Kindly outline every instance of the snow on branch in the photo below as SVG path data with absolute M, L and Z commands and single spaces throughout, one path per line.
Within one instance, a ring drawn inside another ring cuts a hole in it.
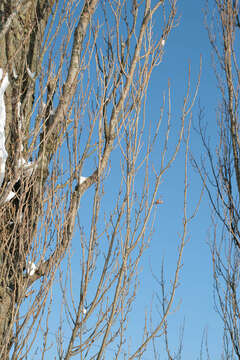
M 6 112 L 4 98 L 4 94 L 9 84 L 8 76 L 7 72 L 3 79 L 3 71 L 0 67 L 0 120 L 0 187 L 2 184 L 4 179 L 5 173 L 5 165 L 8 154 L 5 148 L 5 132 Z
M 33 81 L 35 77 L 35 72 L 31 72 L 31 71 L 27 65 L 27 68 L 26 69 L 29 76 Z
M 10 191 L 4 201 L 4 203 L 8 202 L 9 201 L 13 198 L 15 197 L 16 193 L 12 191 Z
M 87 177 L 80 176 L 80 184 L 82 184 L 86 179 L 87 181 Z
M 4 99 L 4 94 L 9 84 L 8 76 L 7 72 L 3 78 L 3 70 L 4 69 L 0 68 L 0 186 L 2 185 L 4 180 L 5 174 L 5 167 L 6 161 L 8 154 L 5 147 L 5 131 L 6 115 L 6 111 Z M 21 157 L 18 161 L 18 168 L 22 167 L 26 175 L 31 175 L 33 170 L 34 164 L 31 162 L 26 162 L 24 158 Z M 9 201 L 16 195 L 14 192 L 10 191 L 6 197 L 4 203 Z M 21 103 L 18 103 L 18 115 L 20 118 L 20 111 Z M 22 151 L 22 145 L 21 148 Z
M 34 262 L 30 261 L 28 261 L 27 266 L 27 273 L 29 276 L 33 276 L 34 274 L 37 270 L 38 269 Z

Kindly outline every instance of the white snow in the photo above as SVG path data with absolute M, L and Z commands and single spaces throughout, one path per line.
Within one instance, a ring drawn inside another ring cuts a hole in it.
M 21 156 L 18 160 L 18 168 L 19 168 L 26 164 L 26 160 L 22 157 Z
M 16 80 L 18 77 L 15 66 L 14 64 L 12 69 L 13 71 L 13 76 Z
M 34 79 L 35 75 L 35 72 L 31 72 L 31 71 L 27 65 L 26 69 L 28 74 L 31 79 Z
M 5 147 L 5 130 L 6 116 L 6 112 L 4 98 L 4 94 L 9 84 L 8 76 L 7 72 L 3 78 L 3 71 L 0 67 L 0 186 L 2 185 L 5 175 L 5 167 L 6 161 L 8 154 Z M 31 161 L 27 162 L 23 157 L 20 157 L 18 161 L 18 168 L 22 167 L 25 173 L 30 176 L 33 171 L 34 165 Z M 14 192 L 10 191 L 5 199 L 5 203 L 9 201 L 16 195 Z M 20 119 L 20 114 L 21 104 L 19 101 L 17 105 L 18 112 L 18 116 Z M 30 71 L 29 76 L 35 76 Z M 21 122 L 20 120 L 19 125 L 21 131 Z M 21 146 L 21 152 L 23 149 L 22 143 Z
M 37 266 L 33 263 L 35 262 L 28 261 L 27 266 L 27 273 L 29 276 L 33 276 L 37 269 Z
M 15 197 L 16 193 L 15 193 L 12 191 L 10 191 L 7 196 L 5 200 L 4 199 L 4 203 L 8 202 L 9 201 L 14 197 Z
M 20 118 L 21 103 L 22 102 L 18 102 L 17 105 L 18 114 L 18 118 Z M 19 122 L 19 128 L 21 131 L 21 122 Z
M 80 176 L 80 184 L 82 184 L 86 179 L 87 181 L 87 177 Z
M 8 154 L 5 148 L 5 132 L 6 112 L 4 100 L 4 94 L 6 89 L 9 84 L 8 76 L 7 72 L 5 75 L 3 79 L 3 71 L 0 67 L 0 120 L 0 187 L 2 184 L 4 179 L 5 173 L 5 165 Z

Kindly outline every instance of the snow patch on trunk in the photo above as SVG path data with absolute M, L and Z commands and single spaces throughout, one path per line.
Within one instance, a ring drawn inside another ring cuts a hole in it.
M 36 271 L 37 271 L 37 266 L 33 263 L 35 262 L 29 261 L 28 260 L 27 267 L 27 273 L 29 276 L 33 276 Z
M 4 98 L 4 94 L 9 84 L 8 76 L 7 72 L 4 77 L 3 79 L 3 71 L 0 67 L 0 187 L 2 184 L 4 179 L 5 173 L 5 165 L 8 154 L 5 147 L 5 130 L 6 116 L 6 112 Z
M 12 191 L 10 191 L 7 196 L 5 200 L 4 199 L 4 203 L 8 202 L 9 201 L 13 198 L 15 197 L 16 193 Z

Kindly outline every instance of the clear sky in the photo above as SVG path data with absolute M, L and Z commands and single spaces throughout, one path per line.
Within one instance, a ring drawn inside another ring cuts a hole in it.
M 187 85 L 188 71 L 190 64 L 192 90 L 194 91 L 198 76 L 200 64 L 200 59 L 202 55 L 202 70 L 201 81 L 197 100 L 193 109 L 193 122 L 197 125 L 199 109 L 199 103 L 205 110 L 205 119 L 209 128 L 209 134 L 214 144 L 215 122 L 216 118 L 215 111 L 218 105 L 219 96 L 211 63 L 211 50 L 205 28 L 203 11 L 205 4 L 205 0 L 178 0 L 178 6 L 179 26 L 172 31 L 166 43 L 163 60 L 159 67 L 155 69 L 149 86 L 148 97 L 148 108 L 147 112 L 153 121 L 158 119 L 161 105 L 163 92 L 167 91 L 168 81 L 170 79 L 172 95 L 172 124 L 171 133 L 174 138 L 180 126 L 182 105 Z M 207 243 L 211 238 L 211 212 L 207 198 L 204 194 L 197 216 L 189 226 L 188 233 L 189 241 L 184 251 L 183 266 L 173 308 L 169 317 L 169 332 L 170 348 L 174 351 L 178 343 L 179 335 L 179 329 L 184 323 L 183 350 L 183 360 L 199 359 L 203 333 L 207 330 L 209 350 L 211 359 L 220 358 L 222 339 L 222 324 L 214 309 L 213 294 L 213 281 L 210 249 Z M 179 238 L 182 228 L 183 208 L 184 172 L 184 148 L 182 147 L 174 164 L 163 179 L 160 189 L 164 204 L 156 208 L 156 222 L 152 241 L 140 265 L 141 271 L 139 277 L 140 282 L 137 303 L 132 312 L 129 327 L 129 335 L 133 340 L 133 345 L 141 336 L 143 323 L 139 319 L 144 320 L 144 310 L 148 311 L 152 298 L 152 294 L 160 294 L 160 288 L 152 276 L 152 272 L 156 275 L 160 275 L 162 258 L 164 258 L 166 280 L 171 280 L 174 274 Z M 201 180 L 189 163 L 189 216 L 194 208 L 199 198 L 201 190 Z M 92 215 L 88 205 L 91 200 L 92 190 L 90 189 L 88 194 L 84 194 L 79 211 L 79 216 L 83 223 Z M 201 151 L 201 142 L 199 137 L 192 127 L 190 144 L 192 153 L 199 159 Z M 77 251 L 76 246 L 78 232 L 73 240 L 73 260 L 77 262 Z M 164 349 L 159 347 L 160 359 L 167 359 Z M 151 348 L 144 356 L 145 360 L 152 359 Z M 73 264 L 73 276 L 80 278 Z M 87 168 L 83 168 L 83 175 L 88 177 Z M 113 359 L 112 354 L 106 353 L 106 359 Z M 106 186 L 111 185 L 111 178 L 106 180 Z M 155 158 L 160 155 L 156 151 Z M 109 205 L 112 197 L 109 196 Z M 170 145 L 175 143 L 171 140 Z
M 200 355 L 200 349 L 203 332 L 207 330 L 210 356 L 214 359 L 220 358 L 220 352 L 222 348 L 222 324 L 214 309 L 212 267 L 210 250 L 207 243 L 212 237 L 211 228 L 211 212 L 206 194 L 203 199 L 197 216 L 189 226 L 189 241 L 184 252 L 184 264 L 180 279 L 180 285 L 176 294 L 176 301 L 177 311 L 172 313 L 169 318 L 169 329 L 170 345 L 175 346 L 178 340 L 179 327 L 184 323 L 185 327 L 183 341 L 183 360 L 199 359 Z M 209 44 L 207 32 L 204 25 L 204 13 L 205 1 L 188 1 L 178 1 L 178 13 L 180 17 L 179 25 L 171 34 L 167 42 L 163 62 L 155 72 L 150 87 L 149 95 L 152 103 L 151 108 L 157 112 L 158 102 L 163 88 L 167 88 L 167 80 L 171 79 L 172 93 L 172 106 L 176 116 L 174 120 L 173 129 L 180 121 L 180 115 L 188 73 L 188 65 L 190 64 L 193 89 L 196 82 L 199 70 L 200 59 L 202 55 L 202 68 L 201 81 L 197 100 L 193 112 L 193 123 L 197 125 L 200 104 L 205 110 L 205 120 L 208 125 L 208 134 L 214 145 L 214 139 L 216 119 L 215 110 L 220 99 L 211 62 L 212 51 Z M 176 261 L 176 252 L 177 234 L 180 230 L 183 213 L 183 189 L 184 153 L 180 152 L 175 163 L 168 173 L 159 190 L 163 194 L 164 205 L 158 209 L 159 223 L 151 246 L 148 252 L 148 260 L 155 272 L 159 271 L 161 258 L 163 255 L 166 268 L 166 273 L 169 277 Z M 201 190 L 201 183 L 195 171 L 189 165 L 189 210 L 196 204 Z M 201 142 L 199 137 L 192 127 L 191 134 L 191 151 L 198 159 L 201 151 Z M 149 285 L 155 281 L 149 279 L 145 282 Z M 165 354 L 160 359 L 166 359 Z M 147 294 L 143 289 L 142 295 Z M 146 356 L 146 360 L 152 358 Z
M 208 40 L 207 32 L 204 25 L 204 1 L 178 0 L 179 26 L 172 31 L 165 45 L 165 52 L 162 64 L 154 70 L 148 93 L 148 113 L 153 121 L 159 117 L 159 110 L 162 103 L 162 94 L 167 91 L 168 80 L 170 80 L 172 92 L 172 133 L 173 139 L 180 126 L 182 104 L 187 84 L 189 64 L 191 68 L 191 84 L 194 92 L 199 72 L 200 64 L 200 59 L 202 55 L 202 68 L 201 81 L 197 100 L 193 109 L 193 123 L 198 124 L 199 103 L 205 110 L 205 119 L 209 128 L 209 133 L 214 143 L 215 121 L 215 110 L 218 104 L 219 96 L 211 63 L 211 50 Z M 213 359 L 220 358 L 222 339 L 222 324 L 214 309 L 213 292 L 213 281 L 210 249 L 207 243 L 211 237 L 211 214 L 207 197 L 204 195 L 198 214 L 189 226 L 188 232 L 189 242 L 184 251 L 183 266 L 173 308 L 169 317 L 169 336 L 171 351 L 175 350 L 178 343 L 180 327 L 184 324 L 183 351 L 183 360 L 199 359 L 203 333 L 207 330 L 209 351 Z M 182 229 L 183 207 L 184 173 L 184 148 L 181 148 L 176 161 L 164 177 L 159 190 L 165 203 L 157 208 L 157 218 L 152 242 L 141 263 L 142 271 L 139 276 L 140 282 L 137 303 L 132 312 L 129 325 L 129 335 L 132 339 L 132 344 L 137 343 L 141 334 L 144 316 L 144 311 L 149 311 L 153 293 L 160 295 L 160 288 L 154 279 L 151 272 L 160 276 L 162 258 L 164 258 L 166 278 L 170 281 L 174 275 L 179 237 Z M 189 164 L 189 215 L 199 199 L 201 188 L 201 182 L 199 177 Z M 191 150 L 195 156 L 199 158 L 202 144 L 199 137 L 192 127 L 191 134 Z M 89 196 L 84 195 L 80 212 L 81 219 L 86 216 L 87 202 L 89 202 Z M 152 360 L 151 346 L 144 356 L 145 360 Z M 164 348 L 158 348 L 161 359 L 167 359 Z M 109 351 L 105 354 L 107 359 L 112 359 L 112 355 Z M 106 186 L 111 185 L 111 178 L 106 180 Z
M 211 62 L 211 49 L 209 44 L 207 32 L 204 25 L 204 1 L 178 0 L 179 26 L 172 31 L 165 46 L 165 52 L 162 64 L 154 70 L 148 91 L 149 115 L 152 121 L 159 118 L 159 110 L 162 103 L 162 94 L 167 91 L 168 80 L 170 80 L 172 92 L 172 133 L 173 139 L 180 126 L 181 111 L 187 85 L 188 71 L 190 64 L 192 90 L 194 91 L 198 77 L 200 65 L 200 59 L 202 55 L 202 68 L 201 81 L 197 100 L 193 109 L 193 123 L 197 125 L 199 110 L 199 103 L 205 110 L 205 119 L 209 128 L 209 135 L 214 143 L 215 121 L 215 110 L 218 105 L 219 96 Z M 189 241 L 184 251 L 183 268 L 180 275 L 180 281 L 172 311 L 169 317 L 169 338 L 172 351 L 176 350 L 179 337 L 179 330 L 184 322 L 183 353 L 183 360 L 199 359 L 203 333 L 207 330 L 209 351 L 213 359 L 220 358 L 222 339 L 222 324 L 214 309 L 212 267 L 210 250 L 207 243 L 211 238 L 211 214 L 207 197 L 204 195 L 198 214 L 189 226 L 188 231 Z M 177 248 L 182 227 L 183 208 L 184 172 L 184 149 L 182 148 L 177 157 L 176 161 L 163 179 L 160 191 L 165 204 L 157 208 L 157 218 L 152 242 L 141 263 L 142 271 L 139 277 L 140 281 L 137 305 L 131 315 L 129 334 L 134 342 L 138 340 L 141 333 L 142 321 L 144 317 L 144 311 L 149 311 L 153 293 L 160 295 L 160 287 L 153 278 L 152 273 L 159 276 L 161 269 L 161 262 L 164 257 L 166 278 L 170 281 L 173 277 L 176 262 Z M 201 182 L 199 177 L 189 164 L 189 215 L 199 199 L 201 188 Z M 191 134 L 191 150 L 198 159 L 201 151 L 201 142 L 199 137 L 192 127 Z M 152 360 L 151 346 L 144 356 L 144 360 Z M 167 358 L 163 348 L 158 348 L 162 360 Z M 113 359 L 110 353 L 108 359 Z M 156 152 L 155 157 L 160 155 Z
M 179 26 L 171 32 L 165 48 L 165 53 L 162 64 L 155 70 L 150 85 L 148 96 L 152 113 L 158 114 L 162 92 L 167 89 L 168 79 L 170 79 L 172 90 L 172 101 L 173 115 L 172 132 L 179 128 L 181 111 L 184 94 L 187 85 L 188 67 L 190 63 L 192 90 L 196 84 L 200 63 L 200 59 L 202 55 L 202 68 L 201 81 L 197 100 L 193 112 L 193 123 L 197 125 L 199 110 L 199 103 L 205 110 L 205 120 L 208 125 L 208 133 L 213 144 L 215 140 L 216 109 L 220 100 L 211 63 L 211 56 L 212 52 L 204 24 L 204 13 L 205 1 L 196 1 L 188 0 L 178 2 Z M 213 292 L 213 283 L 211 257 L 208 241 L 212 238 L 211 225 L 211 212 L 206 194 L 203 199 L 197 216 L 189 226 L 189 241 L 184 252 L 183 268 L 180 277 L 180 284 L 176 294 L 175 305 L 169 318 L 169 337 L 172 350 L 176 349 L 179 337 L 179 329 L 184 322 L 183 353 L 182 359 L 186 360 L 199 359 L 203 333 L 207 330 L 209 351 L 212 360 L 219 358 L 222 348 L 222 324 L 214 309 Z M 149 304 L 151 290 L 155 287 L 155 292 L 160 294 L 160 288 L 152 277 L 150 267 L 156 275 L 160 273 L 161 260 L 164 256 L 166 277 L 171 279 L 176 259 L 178 234 L 181 230 L 181 225 L 183 214 L 184 160 L 184 152 L 180 151 L 176 161 L 163 180 L 160 190 L 165 204 L 157 208 L 157 219 L 153 240 L 143 263 L 148 276 L 142 276 L 142 281 L 139 292 L 142 304 Z M 189 214 L 198 200 L 201 189 L 201 182 L 195 171 L 189 165 Z M 191 134 L 191 151 L 198 159 L 201 151 L 201 142 L 199 137 L 192 127 Z M 160 359 L 166 359 L 163 349 L 159 348 Z M 151 359 L 151 355 L 146 353 L 145 359 Z M 133 324 L 132 331 L 137 331 Z M 137 322 L 138 312 L 135 317 Z

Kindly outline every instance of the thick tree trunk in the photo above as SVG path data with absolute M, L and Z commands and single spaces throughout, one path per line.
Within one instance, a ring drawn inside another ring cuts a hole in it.
M 9 353 L 13 341 L 12 336 L 12 331 L 11 327 L 13 311 L 13 299 L 10 293 L 10 290 L 6 291 L 6 288 L 0 287 L 0 355 L 1 359 L 6 360 L 9 358 Z
M 40 211 L 38 204 L 39 192 L 42 187 L 39 183 L 47 177 L 35 173 L 34 181 L 27 178 L 19 180 L 19 175 L 15 172 L 20 154 L 24 158 L 28 151 L 29 129 L 31 116 L 33 109 L 35 85 L 35 79 L 28 74 L 37 73 L 40 59 L 40 52 L 45 28 L 55 0 L 24 0 L 17 5 L 18 1 L 4 0 L 0 4 L 0 66 L 4 74 L 8 72 L 9 85 L 5 93 L 4 100 L 6 111 L 6 120 L 5 131 L 7 156 L 5 179 L 2 186 L 3 192 L 10 182 L 15 188 L 16 195 L 12 201 L 1 206 L 0 213 L 0 251 L 1 255 L 0 270 L 0 359 L 7 359 L 13 342 L 12 333 L 15 311 L 24 294 L 23 290 L 26 277 L 24 270 L 26 266 L 26 257 L 31 245 L 34 234 L 35 225 Z

